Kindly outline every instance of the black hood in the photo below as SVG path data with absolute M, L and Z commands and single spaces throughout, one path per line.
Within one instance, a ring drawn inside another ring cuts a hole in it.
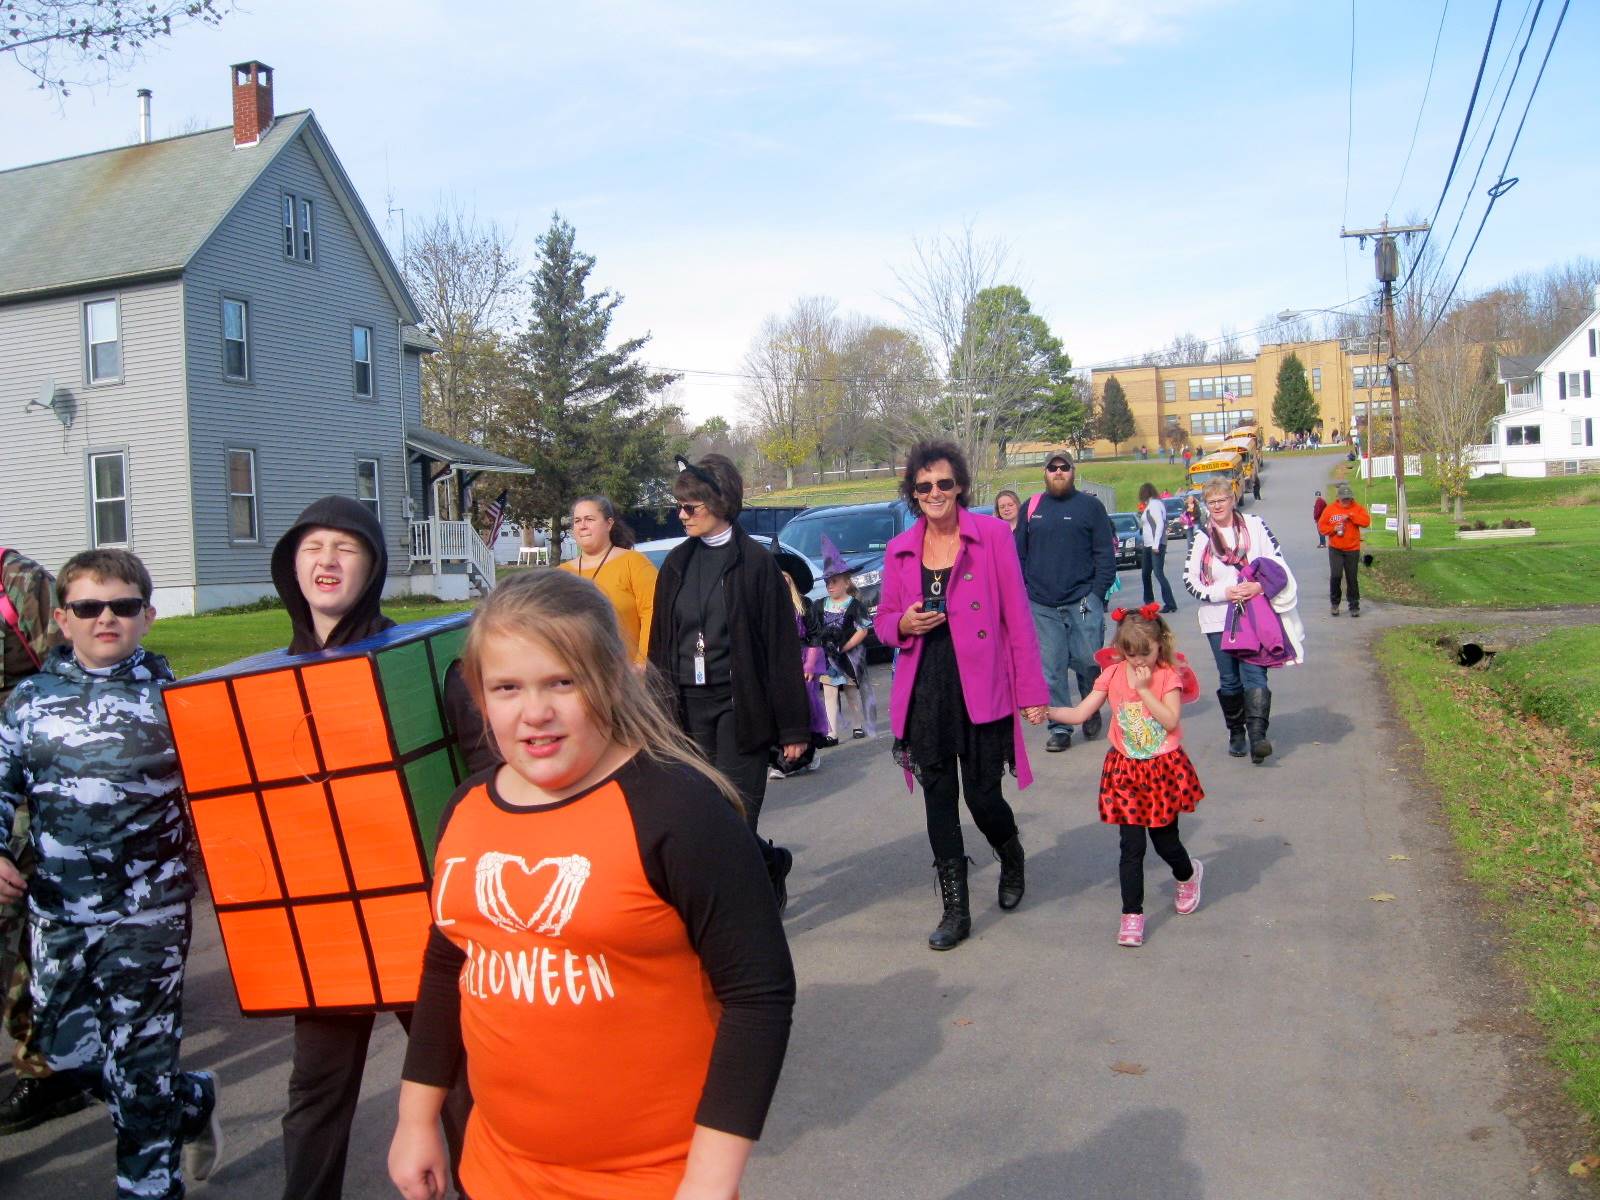
M 316 500 L 301 513 L 296 522 L 278 541 L 272 555 L 272 580 L 293 622 L 293 636 L 288 649 L 290 653 L 306 653 L 360 641 L 395 625 L 380 610 L 381 597 L 387 573 L 387 555 L 381 523 L 366 505 L 351 497 L 332 495 Z M 295 557 L 302 535 L 312 527 L 331 528 L 356 535 L 367 544 L 375 563 L 360 598 L 323 643 L 317 640 L 309 606 L 299 588 L 295 572 Z

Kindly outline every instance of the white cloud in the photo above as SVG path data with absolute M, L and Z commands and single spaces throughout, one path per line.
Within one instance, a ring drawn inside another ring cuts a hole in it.
M 1155 43 L 1169 43 L 1178 39 L 1191 19 L 1230 4 L 1235 0 L 1049 0 L 1032 14 L 1039 29 L 1083 48 L 1120 49 Z
M 907 122 L 949 128 L 973 129 L 985 127 L 986 122 L 976 117 L 965 113 L 955 112 L 923 112 L 904 115 L 898 119 Z

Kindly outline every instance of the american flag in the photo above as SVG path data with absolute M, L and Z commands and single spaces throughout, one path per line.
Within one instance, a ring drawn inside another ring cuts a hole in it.
M 494 546 L 504 520 L 508 503 L 508 491 L 503 490 L 488 506 L 484 512 L 489 524 L 489 529 L 486 539 L 486 543 L 490 548 Z

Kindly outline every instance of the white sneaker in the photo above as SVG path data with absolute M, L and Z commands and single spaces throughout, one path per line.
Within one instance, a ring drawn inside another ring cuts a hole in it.
M 224 1136 L 220 1118 L 220 1084 L 214 1072 L 200 1072 L 211 1079 L 213 1087 L 213 1104 L 207 1119 L 206 1127 L 195 1137 L 182 1146 L 182 1165 L 185 1178 L 190 1182 L 203 1182 L 214 1172 L 222 1159 Z
M 769 766 L 768 774 L 767 776 L 768 780 L 781 780 L 787 777 L 778 768 Z

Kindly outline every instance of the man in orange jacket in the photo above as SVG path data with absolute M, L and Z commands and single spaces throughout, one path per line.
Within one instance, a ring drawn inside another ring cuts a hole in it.
M 1337 617 L 1340 613 L 1342 581 L 1349 600 L 1351 618 L 1360 617 L 1360 599 L 1357 573 L 1361 546 L 1361 530 L 1371 525 L 1371 519 L 1367 510 L 1354 499 L 1350 484 L 1342 482 L 1337 485 L 1335 501 L 1326 507 L 1317 521 L 1319 533 L 1327 537 L 1330 571 L 1330 591 L 1331 615 Z

